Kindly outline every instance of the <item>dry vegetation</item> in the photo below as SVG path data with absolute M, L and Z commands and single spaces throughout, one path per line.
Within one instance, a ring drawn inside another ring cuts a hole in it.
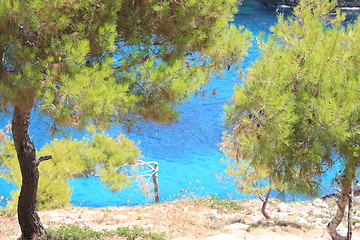
M 272 199 L 267 210 L 272 215 L 273 219 L 268 221 L 264 219 L 259 211 L 261 203 L 259 200 L 250 200 L 228 201 L 213 199 L 205 199 L 191 200 L 187 199 L 168 203 L 145 206 L 131 207 L 88 208 L 76 207 L 40 212 L 42 221 L 47 227 L 56 228 L 62 225 L 71 224 L 82 226 L 87 226 L 95 230 L 106 229 L 110 230 L 126 226 L 138 226 L 150 232 L 166 232 L 166 239 L 192 239 L 224 240 L 239 239 L 284 239 L 288 240 L 315 239 L 329 239 L 325 227 L 335 209 L 334 198 L 324 202 L 320 200 L 312 202 L 299 202 L 286 204 Z M 0 239 L 15 239 L 20 236 L 16 218 L 3 209 L 0 220 Z M 359 226 L 360 214 L 355 213 L 355 231 L 353 239 L 360 239 L 360 233 Z M 114 239 L 124 239 L 119 237 L 108 237 L 107 240 Z

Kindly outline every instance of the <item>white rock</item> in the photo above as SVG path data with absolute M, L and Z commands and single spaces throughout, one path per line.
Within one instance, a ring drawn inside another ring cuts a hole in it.
M 255 224 L 259 222 L 260 221 L 262 220 L 258 217 L 256 216 L 250 216 L 249 219 L 251 223 Z
M 282 218 L 286 217 L 290 214 L 289 213 L 288 211 L 284 212 L 280 212 L 276 213 L 276 217 L 281 219 Z
M 87 222 L 81 221 L 76 221 L 76 223 L 82 226 L 89 227 L 91 228 L 93 226 Z
M 152 224 L 149 223 L 148 225 L 147 223 L 145 227 L 150 229 L 154 227 L 156 225 Z
M 62 218 L 64 217 L 52 217 L 50 220 L 50 222 L 63 222 L 64 221 L 69 222 L 69 220 L 67 219 Z
M 116 215 L 112 218 L 120 220 L 127 220 L 128 218 L 128 216 L 124 215 Z
M 312 215 L 315 217 L 323 217 L 324 214 L 323 211 L 317 208 L 316 208 L 312 210 Z
M 134 211 L 128 211 L 127 214 L 130 215 L 136 215 L 138 213 Z
M 101 226 L 101 225 L 96 229 L 99 231 L 104 230 L 102 229 L 111 230 L 115 230 L 119 227 L 118 226 L 112 225 L 107 225 Z M 93 229 L 95 226 L 92 226 Z
M 304 217 L 309 217 L 309 215 L 306 211 L 302 211 L 298 214 L 300 214 Z
M 315 207 L 312 203 L 308 203 L 305 207 L 306 207 L 310 210 L 315 208 Z
M 212 215 L 217 215 L 218 213 L 219 212 L 215 209 L 211 210 L 211 212 Z
M 204 239 L 206 240 L 238 240 L 240 239 L 236 236 L 228 234 L 217 234 L 219 235 L 211 236 Z
M 238 232 L 240 230 L 246 230 L 249 226 L 249 225 L 241 223 L 234 223 L 236 224 L 232 224 L 224 227 L 224 229 L 226 229 L 233 232 Z
M 287 234 L 285 235 L 272 232 L 271 233 L 261 234 L 254 236 L 249 237 L 251 238 L 247 238 L 245 239 L 258 240 L 304 240 L 304 238 L 290 234 Z M 225 238 L 223 239 L 225 240 Z
M 322 221 L 324 220 L 320 218 L 316 218 L 318 219 L 315 219 L 315 223 L 318 225 L 322 226 L 323 225 Z
M 290 210 L 289 206 L 285 203 L 282 202 L 278 204 L 277 207 L 278 211 L 281 212 L 288 212 Z
M 73 223 L 71 219 L 67 219 L 66 217 L 66 219 L 59 217 L 55 217 L 51 219 L 50 218 L 50 222 L 60 222 L 65 225 L 67 224 L 71 224 Z
M 321 199 L 319 198 L 315 199 L 312 203 L 314 206 L 318 207 L 329 208 L 329 205 Z
M 302 218 L 299 218 L 295 221 L 299 224 L 304 225 L 309 225 L 308 221 L 306 219 Z
M 46 213 L 46 214 L 42 212 L 39 212 L 39 215 L 42 216 L 47 215 L 53 217 L 57 217 L 62 216 L 64 215 L 54 211 L 49 211 L 47 212 Z
M 337 232 L 342 236 L 347 236 L 347 229 L 345 228 L 340 228 L 342 227 L 338 228 L 337 227 Z

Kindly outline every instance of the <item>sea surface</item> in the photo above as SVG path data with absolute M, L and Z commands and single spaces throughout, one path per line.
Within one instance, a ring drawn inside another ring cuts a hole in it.
M 160 125 L 150 122 L 140 122 L 141 129 L 136 129 L 129 134 L 129 138 L 139 143 L 144 161 L 155 161 L 159 163 L 159 184 L 161 201 L 171 201 L 179 198 L 196 196 L 201 197 L 212 196 L 220 198 L 235 199 L 252 198 L 238 192 L 231 179 L 225 175 L 225 171 L 228 161 L 219 149 L 223 130 L 223 116 L 224 112 L 223 105 L 228 102 L 233 93 L 233 86 L 240 83 L 238 72 L 234 66 L 226 70 L 221 78 L 213 78 L 204 89 L 204 94 L 200 93 L 191 97 L 187 102 L 178 108 L 182 118 L 170 125 Z M 97 207 L 150 204 L 154 202 L 153 196 L 143 194 L 139 182 L 135 180 L 133 186 L 114 193 L 104 188 L 97 177 L 73 179 L 70 183 L 73 189 L 71 203 L 78 206 Z M 255 0 L 245 0 L 235 17 L 232 23 L 243 26 L 253 32 L 255 38 L 261 31 L 270 34 L 269 27 L 276 23 L 276 16 L 280 13 L 291 14 L 291 10 L 285 6 L 279 7 L 268 6 Z M 37 149 L 50 142 L 54 137 L 47 134 L 47 118 L 34 112 L 30 126 L 30 135 Z M 0 206 L 6 205 L 6 201 L 10 196 L 10 192 L 15 188 L 12 184 L 0 179 L 0 196 L 3 196 Z M 241 65 L 243 70 L 250 66 L 253 61 L 259 57 L 255 40 L 245 60 Z M 0 129 L 4 130 L 6 125 L 11 122 L 10 116 L 0 114 Z M 84 136 L 90 136 L 85 132 L 79 132 L 69 129 L 76 139 L 80 139 Z M 123 131 L 120 127 L 114 126 L 108 132 L 112 137 Z M 348 20 L 353 22 L 358 12 L 350 10 L 350 14 L 356 14 Z M 323 194 L 332 190 L 327 186 L 322 190 Z M 215 89 L 216 95 L 211 93 Z M 301 196 L 298 200 L 304 200 Z

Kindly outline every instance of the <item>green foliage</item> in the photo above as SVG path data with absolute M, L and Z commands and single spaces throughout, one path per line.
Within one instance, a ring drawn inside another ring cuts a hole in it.
M 198 202 L 209 206 L 214 209 L 221 209 L 219 210 L 227 209 L 238 210 L 242 210 L 245 208 L 236 203 L 236 202 L 225 199 L 220 199 L 217 197 L 209 196 L 211 197 L 202 198 L 198 198 L 193 201 Z
M 241 61 L 245 55 L 251 38 L 250 33 L 228 24 L 237 8 L 238 1 L 232 0 L 222 1 L 218 0 L 204 1 L 157 1 L 101 0 L 70 1 L 64 0 L 45 2 L 35 0 L 27 1 L 20 4 L 11 0 L 5 0 L 0 2 L 0 109 L 9 107 L 22 109 L 37 108 L 44 114 L 49 116 L 54 120 L 50 130 L 57 131 L 61 126 L 70 127 L 84 127 L 93 123 L 99 130 L 117 122 L 130 128 L 139 117 L 160 122 L 170 122 L 177 118 L 176 106 L 187 98 L 208 80 L 210 76 L 217 73 L 227 65 Z M 121 188 L 126 179 L 125 175 L 117 174 L 116 166 L 135 160 L 132 143 L 123 142 L 124 136 L 115 144 L 105 136 L 95 135 L 92 142 L 86 139 L 80 141 L 56 140 L 42 149 L 39 154 L 52 154 L 55 159 L 39 167 L 43 175 L 39 188 L 44 190 L 38 203 L 53 202 L 53 207 L 61 206 L 67 201 L 71 190 L 64 181 L 87 172 L 96 165 L 98 173 L 107 187 L 114 191 Z M 2 163 L 9 169 L 3 175 L 20 187 L 20 174 L 12 144 L 7 143 L 2 146 Z M 52 192 L 58 189 L 61 194 L 56 204 Z M 124 143 L 120 147 L 116 146 L 120 142 Z
M 139 227 L 135 226 L 132 227 L 127 227 L 117 228 L 117 229 L 113 231 L 109 231 L 109 235 L 115 235 L 125 237 L 125 238 L 130 240 L 134 240 L 140 237 L 145 238 L 147 238 L 155 240 L 166 240 L 165 233 L 163 233 L 147 232 L 143 229 Z
M 129 128 L 140 118 L 169 123 L 178 118 L 177 105 L 185 100 L 214 74 L 220 74 L 224 67 L 242 60 L 249 45 L 251 34 L 247 31 L 228 25 L 238 6 L 239 0 L 187 0 L 183 1 L 131 0 L 52 0 L 45 1 L 33 0 L 23 1 L 3 0 L 0 4 L 0 110 L 12 108 L 18 120 L 13 122 L 14 139 L 22 172 L 30 181 L 32 185 L 37 183 L 37 164 L 31 143 L 28 135 L 28 123 L 32 109 L 36 108 L 53 120 L 53 126 L 49 129 L 55 132 L 61 127 L 75 127 L 82 128 L 92 123 L 102 130 L 112 124 L 118 123 Z M 50 161 L 46 165 L 57 164 L 43 169 L 45 173 L 51 169 L 54 173 L 47 184 L 49 191 L 59 190 L 66 195 L 71 191 L 63 181 L 81 173 L 93 164 L 92 159 L 99 161 L 96 165 L 99 174 L 108 188 L 115 190 L 120 188 L 126 177 L 116 174 L 116 166 L 129 160 L 124 154 L 124 159 L 111 157 L 117 152 L 113 144 L 103 137 L 97 136 L 90 145 L 86 140 L 75 142 L 73 147 L 69 147 L 70 142 L 56 141 L 45 147 L 47 154 L 58 153 L 64 145 L 72 154 L 64 162 Z M 18 168 L 14 164 L 16 154 L 10 149 L 10 145 L 5 143 L 1 161 L 11 172 L 4 174 L 18 186 L 21 182 Z M 25 237 L 44 233 L 38 223 L 28 216 L 19 218 L 23 231 L 28 226 L 37 226 L 24 233 Z M 83 152 L 76 156 L 76 146 L 80 147 L 84 145 L 92 160 Z M 53 199 L 53 195 L 46 192 L 46 199 L 39 199 L 40 204 Z M 35 211 L 33 204 L 26 206 L 26 201 L 19 206 Z M 54 207 L 62 204 L 66 200 L 61 198 L 61 203 L 55 203 Z M 28 190 L 21 191 L 36 190 L 36 186 L 30 186 Z M 32 202 L 37 194 L 29 194 Z
M 71 225 L 64 225 L 59 228 L 54 230 L 50 229 L 48 235 L 43 237 L 42 239 L 51 240 L 75 240 L 92 239 L 90 240 L 97 239 L 104 239 L 108 236 L 112 237 L 116 236 L 123 237 L 129 240 L 134 240 L 139 238 L 143 238 L 155 240 L 165 240 L 165 234 L 163 233 L 160 234 L 151 232 L 147 232 L 143 229 L 136 226 L 132 227 L 133 228 L 125 227 L 118 228 L 110 231 L 108 230 L 104 230 L 100 232 L 93 230 L 88 227 L 78 227 L 80 226 L 69 224 Z
M 0 216 L 3 216 L 12 217 L 16 216 L 16 212 L 15 210 L 3 207 L 0 207 Z
M 114 122 L 130 125 L 138 118 L 152 119 L 161 122 L 170 122 L 177 118 L 176 105 L 186 99 L 193 92 L 206 82 L 209 76 L 218 72 L 227 65 L 241 61 L 246 53 L 251 37 L 249 32 L 228 24 L 239 5 L 237 0 L 169 1 L 156 1 L 102 0 L 70 1 L 62 0 L 44 4 L 36 0 L 32 0 L 21 4 L 8 0 L 0 3 L 0 68 L 3 72 L 1 78 L 6 80 L 0 82 L 0 106 L 19 106 L 30 104 L 37 108 L 54 119 L 53 131 L 57 129 L 57 125 L 81 127 L 91 122 L 99 126 L 105 127 Z
M 300 229 L 305 229 L 310 230 L 311 228 L 311 226 L 303 224 L 298 224 L 300 223 L 290 221 L 290 222 L 274 218 L 273 221 L 274 222 L 264 222 L 258 221 L 260 222 L 250 224 L 246 231 L 251 231 L 252 229 L 268 227 L 274 226 L 285 227 L 289 227 Z
M 251 162 L 245 159 L 241 160 L 229 165 L 226 171 L 227 174 L 233 177 L 237 187 L 239 191 L 245 194 L 250 194 L 258 196 L 264 196 L 269 190 L 277 187 L 277 190 L 282 191 L 279 186 L 275 186 L 268 178 L 269 175 L 267 169 L 256 168 L 256 170 L 251 166 Z M 283 185 L 281 188 L 285 188 Z
M 354 179 L 354 170 L 359 166 L 360 80 L 360 47 L 358 43 L 360 34 L 360 22 L 349 24 L 346 28 L 341 25 L 344 17 L 339 11 L 332 13 L 336 2 L 303 0 L 294 11 L 294 16 L 287 19 L 280 15 L 277 23 L 272 29 L 273 33 L 266 42 L 260 38 L 261 58 L 248 69 L 247 81 L 241 86 L 236 87 L 231 104 L 226 106 L 227 114 L 227 126 L 231 131 L 224 133 L 224 145 L 222 149 L 228 156 L 235 160 L 229 168 L 229 174 L 234 175 L 240 185 L 240 189 L 257 194 L 264 194 L 263 187 L 270 183 L 277 189 L 312 195 L 316 194 L 323 174 L 335 164 L 344 168 L 339 179 L 349 182 Z M 257 191 L 259 181 L 264 184 Z
M 105 234 L 102 232 L 98 232 L 88 227 L 80 227 L 76 225 L 68 224 L 70 225 L 66 225 L 62 226 L 55 230 L 50 229 L 48 235 L 43 237 L 42 239 L 51 240 L 72 240 L 93 239 L 103 239 Z
M 118 171 L 117 168 L 125 164 L 133 164 L 140 156 L 140 152 L 134 142 L 121 135 L 115 140 L 104 134 L 94 133 L 91 140 L 86 138 L 82 140 L 62 139 L 60 140 L 56 139 L 49 144 L 46 144 L 38 153 L 44 155 L 52 153 L 53 159 L 43 163 L 38 167 L 41 174 L 38 189 L 38 209 L 50 209 L 68 206 L 70 201 L 71 189 L 67 182 L 75 177 L 86 176 L 90 174 L 99 175 L 104 185 L 109 189 L 113 191 L 117 191 L 124 187 L 129 186 L 130 180 L 127 174 Z M 15 149 L 11 141 L 6 141 L 1 147 L 0 163 L 5 169 L 0 172 L 0 176 L 14 183 L 16 187 L 21 187 L 21 175 L 17 161 Z M 13 202 L 9 202 L 9 206 L 16 207 L 19 191 L 15 189 L 12 193 Z

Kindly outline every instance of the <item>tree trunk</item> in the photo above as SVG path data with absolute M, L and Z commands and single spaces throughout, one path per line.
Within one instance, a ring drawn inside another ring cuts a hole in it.
M 40 221 L 36 208 L 38 183 L 39 175 L 38 166 L 39 162 L 36 158 L 34 144 L 30 140 L 28 132 L 32 104 L 28 104 L 27 106 L 20 106 L 22 107 L 15 106 L 12 121 L 12 128 L 13 138 L 22 175 L 22 184 L 18 204 L 18 219 L 22 234 L 21 239 L 31 239 L 46 234 L 46 232 Z
M 260 199 L 263 203 L 262 205 L 261 212 L 265 218 L 269 220 L 270 218 L 271 220 L 271 216 L 266 212 L 266 208 L 270 194 L 272 189 L 270 188 L 266 195 L 265 200 L 261 195 Z
M 342 185 L 342 189 L 340 193 L 340 195 L 337 201 L 336 202 L 338 206 L 337 212 L 332 220 L 328 225 L 327 228 L 328 232 L 332 239 L 333 240 L 345 240 L 348 238 L 345 236 L 343 236 L 338 233 L 336 228 L 337 228 L 342 221 L 344 217 L 345 213 L 345 209 L 347 205 L 349 197 L 349 195 L 352 189 L 352 184 L 350 183 L 343 183 Z
M 352 184 L 351 190 L 349 195 L 348 198 L 348 227 L 347 240 L 348 240 L 352 239 L 352 235 L 353 219 L 353 207 L 354 189 L 354 184 Z
M 4 46 L 0 46 L 0 79 L 4 80 L 4 76 L 6 72 L 5 62 L 4 57 Z
M 155 201 L 156 203 L 160 203 L 159 191 L 158 176 L 158 165 L 157 163 L 155 164 L 154 165 L 153 181 L 154 187 Z

